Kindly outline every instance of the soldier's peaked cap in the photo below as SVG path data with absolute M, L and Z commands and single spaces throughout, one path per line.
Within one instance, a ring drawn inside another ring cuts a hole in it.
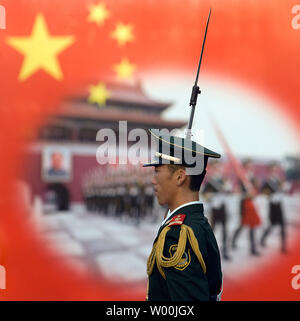
M 182 165 L 188 167 L 193 167 L 197 165 L 197 161 L 204 161 L 206 165 L 208 157 L 215 158 L 220 158 L 221 155 L 199 144 L 194 141 L 179 137 L 175 136 L 171 136 L 167 134 L 163 133 L 159 130 L 155 129 L 151 129 L 149 130 L 156 143 L 156 149 L 154 160 L 149 163 L 144 164 L 143 167 L 152 166 L 156 166 L 164 164 L 169 164 Z

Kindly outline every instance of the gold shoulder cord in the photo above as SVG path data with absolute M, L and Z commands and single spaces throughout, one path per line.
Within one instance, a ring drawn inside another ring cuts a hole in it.
M 149 277 L 152 273 L 155 262 L 156 261 L 157 266 L 160 273 L 166 280 L 165 274 L 163 268 L 173 267 L 177 265 L 181 260 L 185 250 L 187 238 L 188 238 L 192 248 L 200 263 L 205 274 L 206 272 L 206 266 L 199 248 L 198 242 L 191 227 L 190 227 L 182 223 L 180 232 L 179 239 L 176 251 L 172 257 L 168 258 L 163 255 L 165 239 L 167 233 L 171 228 L 167 226 L 163 229 L 153 247 L 147 262 L 147 273 Z

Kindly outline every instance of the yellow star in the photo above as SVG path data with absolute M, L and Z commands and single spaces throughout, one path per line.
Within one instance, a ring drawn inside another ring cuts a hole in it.
M 107 9 L 104 3 L 100 3 L 96 5 L 94 4 L 93 4 L 89 7 L 90 15 L 89 13 L 88 20 L 90 22 L 95 22 L 98 26 L 103 24 L 106 19 L 110 17 L 110 13 Z
M 134 71 L 135 71 L 136 67 L 135 65 L 131 64 L 127 58 L 123 58 L 119 64 L 115 64 L 113 68 L 117 74 L 117 77 L 125 79 L 126 78 L 131 78 Z
M 50 36 L 47 27 L 45 20 L 42 14 L 38 14 L 35 20 L 31 35 L 28 37 L 10 37 L 6 40 L 9 45 L 25 56 L 18 79 L 22 82 L 39 70 L 42 69 L 57 80 L 62 80 L 63 76 L 57 57 L 60 52 L 64 50 L 74 42 L 74 36 Z
M 110 97 L 110 93 L 109 92 L 106 88 L 105 84 L 100 82 L 98 85 L 93 85 L 89 86 L 89 90 L 90 96 L 89 94 L 88 101 L 91 103 L 96 103 L 101 107 L 105 105 L 106 104 L 106 100 Z
M 128 25 L 120 23 L 118 23 L 114 31 L 114 32 L 111 33 L 112 38 L 115 38 L 120 46 L 122 46 L 128 42 L 130 42 L 134 40 L 134 37 L 132 32 L 133 26 L 129 24 Z

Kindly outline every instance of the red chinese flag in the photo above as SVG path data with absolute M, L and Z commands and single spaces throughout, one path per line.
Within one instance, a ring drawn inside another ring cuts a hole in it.
M 0 2 L 6 11 L 6 30 L 0 30 L 0 69 L 1 75 L 0 98 L 0 144 L 1 148 L 0 159 L 0 224 L 5 233 L 7 250 L 7 291 L 0 291 L 0 296 L 4 299 L 47 300 L 92 299 L 136 299 L 145 300 L 146 285 L 141 285 L 133 292 L 117 291 L 108 284 L 90 279 L 85 279 L 74 273 L 66 266 L 53 260 L 52 253 L 46 251 L 38 235 L 25 218 L 20 216 L 17 197 L 14 193 L 13 180 L 22 162 L 20 151 L 26 133 L 33 130 L 45 115 L 57 106 L 62 98 L 107 77 L 141 77 L 148 73 L 182 71 L 189 72 L 193 83 L 208 11 L 212 7 L 212 15 L 206 43 L 204 62 L 201 70 L 201 74 L 211 74 L 240 83 L 265 94 L 280 102 L 298 132 L 300 115 L 299 106 L 300 97 L 298 68 L 300 60 L 299 49 L 299 31 L 291 26 L 293 1 L 266 0 L 262 1 L 209 0 L 205 1 L 145 0 L 141 1 L 123 0 L 75 0 L 71 1 L 47 0 L 4 0 Z M 261 271 L 254 271 L 243 288 L 224 282 L 224 299 L 299 299 L 299 294 L 290 285 L 291 269 L 299 257 L 299 248 L 295 247 L 292 255 L 284 260 L 276 260 L 276 266 L 269 264 Z

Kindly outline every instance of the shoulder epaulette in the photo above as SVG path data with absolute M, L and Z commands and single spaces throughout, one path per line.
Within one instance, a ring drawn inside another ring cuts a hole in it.
M 182 225 L 185 219 L 186 215 L 184 214 L 179 214 L 175 216 L 169 221 L 168 226 L 178 225 Z

